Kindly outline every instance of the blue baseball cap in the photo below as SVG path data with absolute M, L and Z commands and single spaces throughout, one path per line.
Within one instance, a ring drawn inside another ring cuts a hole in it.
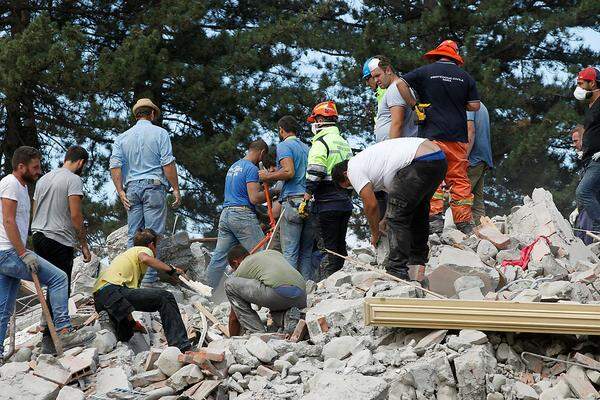
M 362 71 L 363 73 L 363 79 L 366 79 L 370 77 L 373 70 L 379 66 L 379 64 L 380 60 L 378 58 L 372 57 L 365 61 Z

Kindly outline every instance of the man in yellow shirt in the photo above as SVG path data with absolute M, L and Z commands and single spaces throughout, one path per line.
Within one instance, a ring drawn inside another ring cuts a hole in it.
M 158 235 L 151 229 L 138 230 L 134 237 L 134 246 L 119 255 L 113 260 L 108 269 L 99 276 L 94 288 L 95 307 L 98 312 L 104 311 L 108 313 L 111 322 L 115 328 L 117 339 L 121 341 L 129 341 L 135 331 L 140 329 L 140 325 L 135 322 L 130 314 L 134 311 L 153 312 L 159 311 L 168 345 L 177 347 L 183 352 L 191 350 L 191 344 L 188 339 L 186 330 L 181 317 L 177 303 L 172 293 L 166 290 L 139 288 L 141 282 L 149 266 L 170 275 L 184 273 L 180 269 L 166 264 L 155 258 Z

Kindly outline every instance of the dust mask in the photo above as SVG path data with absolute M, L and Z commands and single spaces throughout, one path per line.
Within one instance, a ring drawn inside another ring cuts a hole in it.
M 592 93 L 588 91 L 579 86 L 577 86 L 574 91 L 573 94 L 576 99 L 580 101 L 586 100 L 591 94 Z

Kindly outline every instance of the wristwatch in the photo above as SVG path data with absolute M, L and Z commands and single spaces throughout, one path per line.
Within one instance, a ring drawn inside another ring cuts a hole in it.
M 168 264 L 171 269 L 170 271 L 166 272 L 167 274 L 171 276 L 175 274 L 176 270 L 177 269 L 173 266 L 174 265 Z

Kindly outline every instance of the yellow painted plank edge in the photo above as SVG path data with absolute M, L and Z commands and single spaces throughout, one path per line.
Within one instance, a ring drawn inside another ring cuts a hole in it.
M 366 325 L 429 329 L 475 329 L 485 331 L 497 331 L 566 334 L 600 335 L 600 305 L 568 303 L 545 303 L 533 302 L 525 303 L 494 301 L 477 301 L 459 300 L 376 298 L 368 298 L 364 304 L 364 319 Z

